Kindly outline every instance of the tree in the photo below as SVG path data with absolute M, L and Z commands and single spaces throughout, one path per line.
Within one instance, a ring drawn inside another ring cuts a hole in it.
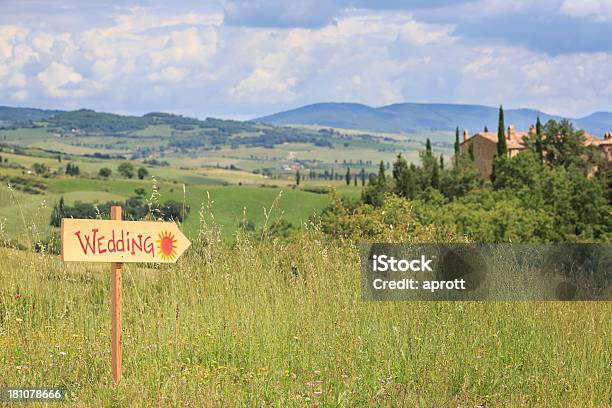
M 541 122 L 539 116 L 537 117 L 536 126 L 536 132 L 535 149 L 541 163 L 542 162 L 543 162 L 544 157 L 543 156 L 542 133 L 542 127 Z
M 77 176 L 80 174 L 80 170 L 79 167 L 71 163 L 68 163 L 66 167 L 65 173 L 68 175 Z
M 481 188 L 484 183 L 474 163 L 467 154 L 461 153 L 457 159 L 455 166 L 451 169 L 443 172 L 440 177 L 440 190 L 445 197 L 451 200 L 464 196 L 471 191 Z
M 443 172 L 444 168 L 444 159 L 442 153 L 440 156 L 440 168 Z
M 597 156 L 594 151 L 594 148 L 585 146 L 585 137 L 583 132 L 575 130 L 571 122 L 564 120 L 557 122 L 553 120 L 549 120 L 543 127 L 542 132 L 542 150 L 547 163 L 552 167 L 561 166 L 567 169 L 572 167 L 586 174 L 593 165 L 593 158 Z
M 484 132 L 488 132 L 489 131 L 487 126 L 485 124 L 484 128 Z
M 54 206 L 51 217 L 50 224 L 50 225 L 58 227 L 61 225 L 61 219 L 64 218 L 65 212 L 65 207 L 64 200 L 63 196 L 61 196 L 59 202 Z
M 434 161 L 432 168 L 430 185 L 435 189 L 439 189 L 440 185 L 440 175 L 439 168 L 436 162 Z
M 384 184 L 386 183 L 385 168 L 384 161 L 383 163 L 382 159 L 379 165 L 378 182 L 380 184 Z
M 379 165 L 379 172 L 377 176 L 371 175 L 369 185 L 363 190 L 362 195 L 362 200 L 363 202 L 377 207 L 382 205 L 384 202 L 385 195 L 388 191 L 388 187 L 385 174 L 385 165 L 382 160 Z
M 190 210 L 189 206 L 177 201 L 172 200 L 168 200 L 161 205 L 160 211 L 163 219 L 167 221 L 174 221 L 183 222 Z
M 431 142 L 429 138 L 427 138 L 426 143 L 426 155 L 432 156 L 432 147 Z
M 500 106 L 499 111 L 498 135 L 497 150 L 498 156 L 503 157 L 507 157 L 507 143 L 505 135 L 505 130 L 504 113 L 503 108 L 504 107 Z
M 495 158 L 496 162 L 496 176 L 493 182 L 493 188 L 497 190 L 506 188 L 514 191 L 518 191 L 522 188 L 526 188 L 530 191 L 535 188 L 536 177 L 539 175 L 541 169 L 536 155 L 533 151 L 528 149 L 519 154 L 511 160 L 504 160 L 500 158 Z
M 360 173 L 362 186 L 365 186 L 366 176 L 365 170 L 366 169 L 362 168 Z
M 32 171 L 37 175 L 43 175 L 49 172 L 50 169 L 49 168 L 46 164 L 42 163 L 34 163 L 32 166 Z
M 101 177 L 108 178 L 112 174 L 112 170 L 109 168 L 105 167 L 100 169 L 98 175 Z
M 135 174 L 135 170 L 133 165 L 128 162 L 124 162 L 119 165 L 117 169 L 120 174 L 124 177 L 129 178 L 133 178 Z
M 350 173 L 350 169 L 348 166 L 347 169 L 345 177 L 346 184 L 347 186 L 350 185 L 351 177 Z
M 456 127 L 455 138 L 454 149 L 455 157 L 457 157 L 459 155 L 460 151 L 459 132 L 459 127 Z
M 395 183 L 394 193 L 400 197 L 409 198 L 413 198 L 416 193 L 416 183 L 413 175 L 408 165 L 407 161 L 403 158 L 401 154 L 398 154 L 397 158 L 393 165 L 393 169 L 392 173 Z
M 295 177 L 296 181 L 296 185 L 300 186 L 300 173 L 298 168 L 296 171 L 296 175 Z
M 142 180 L 149 175 L 149 173 L 147 169 L 143 167 L 140 167 L 137 172 L 138 176 L 139 179 Z
M 471 160 L 472 161 L 474 162 L 475 161 L 474 150 L 474 143 L 470 143 L 468 147 L 468 155 Z

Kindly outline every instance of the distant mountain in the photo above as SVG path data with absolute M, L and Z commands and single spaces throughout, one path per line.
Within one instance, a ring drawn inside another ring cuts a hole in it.
M 597 112 L 583 118 L 578 119 L 574 121 L 576 125 L 580 128 L 586 129 L 590 133 L 600 137 L 603 133 L 607 132 L 612 131 L 612 113 L 608 112 Z
M 412 103 L 401 103 L 375 108 L 366 105 L 351 103 L 318 103 L 254 119 L 253 121 L 279 125 L 301 124 L 365 130 L 394 132 L 401 131 L 413 131 L 426 129 L 437 130 L 453 130 L 457 125 L 461 129 L 467 129 L 472 133 L 481 130 L 486 126 L 490 129 L 497 129 L 498 115 L 498 108 L 479 105 Z M 560 116 L 553 115 L 531 109 L 505 109 L 505 124 L 512 124 L 518 129 L 526 129 L 535 122 L 538 115 L 543 123 L 550 119 L 561 120 Z M 600 137 L 607 131 L 612 131 L 612 113 L 599 112 L 580 119 L 569 118 L 578 127 Z
M 21 122 L 29 120 L 39 120 L 46 119 L 64 112 L 60 110 L 49 110 L 32 108 L 0 106 L 0 122 L 9 123 Z

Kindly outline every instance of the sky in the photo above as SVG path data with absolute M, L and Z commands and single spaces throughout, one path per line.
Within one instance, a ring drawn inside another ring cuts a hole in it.
M 463 103 L 533 108 L 569 117 L 579 117 L 597 111 L 612 111 L 612 0 L 304 0 L 134 1 L 100 0 L 51 2 L 39 0 L 0 0 L 0 105 L 64 109 L 84 108 L 128 114 L 141 114 L 153 111 L 173 112 L 201 118 L 208 116 L 245 119 L 319 102 L 353 102 L 376 106 L 405 102 Z

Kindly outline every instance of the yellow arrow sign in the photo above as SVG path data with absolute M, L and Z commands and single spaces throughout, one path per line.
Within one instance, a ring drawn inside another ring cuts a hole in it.
M 63 218 L 61 225 L 61 252 L 63 261 L 100 262 L 141 262 L 174 263 L 191 244 L 178 228 L 176 224 L 171 222 L 153 222 L 105 220 L 75 219 Z

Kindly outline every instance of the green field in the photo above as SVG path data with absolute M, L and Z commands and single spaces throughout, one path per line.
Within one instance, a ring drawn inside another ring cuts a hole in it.
M 244 215 L 259 228 L 263 226 L 265 220 L 264 209 L 269 209 L 278 197 L 276 209 L 270 222 L 283 218 L 297 228 L 322 209 L 329 202 L 326 194 L 318 194 L 290 189 L 238 186 L 195 185 L 186 187 L 184 197 L 182 185 L 168 183 L 160 185 L 160 201 L 174 200 L 185 203 L 192 209 L 182 227 L 185 233 L 192 237 L 196 235 L 199 223 L 198 216 L 199 210 L 210 201 L 215 211 L 217 219 L 223 226 L 223 237 L 230 240 L 234 232 Z M 123 200 L 131 196 L 136 188 L 143 187 L 150 193 L 152 188 L 151 182 L 147 181 L 116 180 L 111 183 L 101 180 L 65 179 L 57 180 L 50 184 L 49 193 L 44 195 L 31 195 L 9 190 L 6 186 L 0 186 L 0 224 L 5 237 L 19 236 L 20 232 L 36 224 L 40 240 L 50 233 L 51 227 L 45 226 L 49 221 L 52 207 L 62 195 L 68 204 L 72 204 L 76 201 L 100 203 L 113 200 Z
M 324 170 L 334 168 L 338 170 L 348 166 L 357 169 L 373 170 L 379 161 L 392 162 L 400 152 L 411 162 L 418 162 L 418 151 L 423 150 L 426 138 L 430 138 L 439 154 L 451 154 L 453 138 L 452 132 L 423 131 L 412 133 L 365 132 L 357 130 L 310 126 L 278 127 L 260 124 L 215 120 L 211 123 L 175 117 L 165 123 L 153 124 L 143 123 L 147 119 L 105 114 L 75 111 L 60 115 L 58 119 L 41 120 L 34 125 L 22 124 L 22 128 L 0 128 L 0 142 L 73 155 L 80 155 L 100 153 L 119 154 L 127 158 L 135 155 L 140 159 L 154 157 L 169 161 L 174 167 L 233 166 L 248 171 L 267 169 L 276 173 L 283 173 L 284 168 L 299 164 L 309 169 Z M 259 137 L 263 132 L 272 132 L 276 134 L 289 134 L 295 132 L 308 140 L 323 140 L 329 142 L 329 146 L 304 141 L 267 144 L 248 140 Z M 134 127 L 120 128 L 125 120 L 145 124 Z M 185 127 L 175 122 L 187 120 L 190 125 Z M 223 141 L 211 141 L 219 135 L 223 135 Z M 178 140 L 185 144 L 171 144 Z
M 151 197 L 154 187 L 159 194 L 156 199 L 161 202 L 172 200 L 185 204 L 192 210 L 182 227 L 188 236 L 195 236 L 199 225 L 198 215 L 202 206 L 212 203 L 218 220 L 223 226 L 222 230 L 224 239 L 231 240 L 237 227 L 245 218 L 260 229 L 266 222 L 265 212 L 275 203 L 277 207 L 273 218 L 267 221 L 272 223 L 282 218 L 298 228 L 323 209 L 328 203 L 328 196 L 302 190 L 312 187 L 329 189 L 332 185 L 343 195 L 358 197 L 361 193 L 361 186 L 347 186 L 343 180 L 303 180 L 298 189 L 295 185 L 295 176 L 293 172 L 278 173 L 271 177 L 245 170 L 229 169 L 221 165 L 203 166 L 205 162 L 224 161 L 222 150 L 201 157 L 195 150 L 184 157 L 167 158 L 170 166 L 154 166 L 135 160 L 130 161 L 136 168 L 143 167 L 150 173 L 144 180 L 121 178 L 116 168 L 127 160 L 84 156 L 96 152 L 94 148 L 73 146 L 54 139 L 52 145 L 46 146 L 46 139 L 40 139 L 35 143 L 28 143 L 40 136 L 41 129 L 33 129 L 32 140 L 24 139 L 25 148 L 18 150 L 9 145 L 0 151 L 4 163 L 0 168 L 0 177 L 4 179 L 0 187 L 0 231 L 5 239 L 12 241 L 40 241 L 51 235 L 53 230 L 48 224 L 53 206 L 63 197 L 68 206 L 77 202 L 100 203 L 125 200 L 135 195 L 135 189 L 144 189 L 147 197 Z M 284 157 L 292 154 L 291 149 L 299 149 L 303 158 L 317 154 L 312 145 L 280 145 L 274 149 L 231 149 L 233 163 L 242 163 L 254 170 L 263 163 L 273 166 L 280 162 L 279 153 Z M 155 138 L 157 133 L 171 132 L 166 125 L 158 125 L 135 132 L 129 137 L 139 138 Z M 25 194 L 15 178 L 43 184 L 40 194 Z M 68 163 L 79 166 L 80 176 L 67 176 L 64 170 Z M 45 176 L 33 174 L 34 164 L 47 166 L 48 172 Z M 98 177 L 101 168 L 110 168 L 113 174 L 108 178 Z M 330 168 L 335 166 L 338 173 L 344 168 L 332 162 L 330 155 Z M 64 154 L 49 150 L 44 146 L 58 148 Z M 19 135 L 20 129 L 4 133 Z M 32 230 L 26 235 L 20 234 L 25 230 Z M 114 153 L 103 149 L 102 153 Z
M 0 386 L 63 386 L 68 392 L 68 406 L 419 406 L 428 407 L 487 406 L 608 407 L 612 396 L 610 333 L 612 310 L 609 302 L 526 303 L 434 302 L 366 302 L 361 299 L 357 246 L 353 244 L 332 240 L 313 229 L 291 241 L 254 241 L 243 235 L 233 247 L 215 240 L 214 228 L 209 225 L 202 230 L 203 244 L 198 241 L 178 264 L 153 268 L 125 265 L 123 281 L 123 382 L 114 388 L 110 373 L 109 265 L 60 263 L 57 257 L 0 249 Z

